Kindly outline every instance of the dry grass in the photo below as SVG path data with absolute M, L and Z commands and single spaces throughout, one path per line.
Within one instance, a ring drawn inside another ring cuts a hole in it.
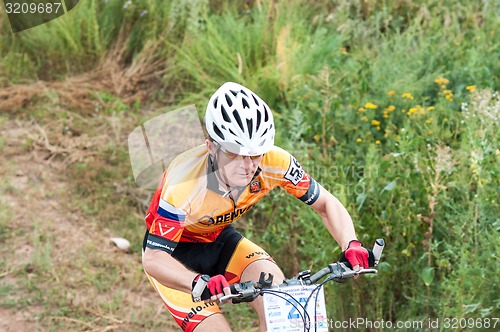
M 137 101 L 142 101 L 148 97 L 166 71 L 166 60 L 158 56 L 162 41 L 148 41 L 140 53 L 128 65 L 126 57 L 128 35 L 123 29 L 115 44 L 95 69 L 87 73 L 73 77 L 69 77 L 62 81 L 49 82 L 45 81 L 39 81 L 25 85 L 15 85 L 4 87 L 0 92 L 0 110 L 15 113 L 31 104 L 34 100 L 52 95 L 56 95 L 61 106 L 86 111 L 93 111 L 99 107 L 102 102 L 94 95 L 106 91 L 119 98 L 126 104 L 131 104 Z

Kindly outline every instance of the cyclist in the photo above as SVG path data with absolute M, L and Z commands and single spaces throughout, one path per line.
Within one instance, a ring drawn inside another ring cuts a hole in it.
M 219 298 L 230 293 L 229 285 L 241 281 L 258 280 L 261 271 L 273 273 L 275 283 L 281 283 L 284 278 L 283 273 L 267 252 L 238 233 L 231 224 L 245 213 L 274 188 L 279 186 L 313 208 L 320 216 L 325 226 L 343 250 L 341 258 L 356 270 L 373 266 L 373 255 L 370 250 L 365 249 L 357 239 L 350 215 L 341 203 L 310 176 L 290 153 L 274 145 L 275 131 L 272 112 L 263 100 L 247 88 L 235 83 L 226 82 L 211 97 L 206 108 L 205 125 L 209 136 L 203 145 L 184 152 L 173 160 L 164 174 L 153 197 L 145 218 L 147 229 L 144 240 L 143 267 L 150 281 L 183 331 L 230 331 L 230 327 L 215 302 Z M 259 331 L 266 331 L 262 296 L 249 303 L 257 313 L 259 320 Z M 206 302 L 194 302 L 192 291 L 196 286 L 204 288 Z

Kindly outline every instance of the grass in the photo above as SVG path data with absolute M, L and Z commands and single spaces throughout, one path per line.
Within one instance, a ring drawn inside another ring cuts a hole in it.
M 39 132 L 32 130 L 17 153 L 52 153 L 54 164 L 63 162 L 64 181 L 71 184 L 68 195 L 53 195 L 69 215 L 78 215 L 92 233 L 127 237 L 132 242 L 132 258 L 115 261 L 112 254 L 90 239 L 78 245 L 80 252 L 68 253 L 69 261 L 54 246 L 57 240 L 39 219 L 31 243 L 37 249 L 28 266 L 14 275 L 35 293 L 25 301 L 7 296 L 2 305 L 24 308 L 34 303 L 45 307 L 40 323 L 55 329 L 86 329 L 88 324 L 103 326 L 123 323 L 130 328 L 159 329 L 169 320 L 157 317 L 154 310 L 162 301 L 147 303 L 134 314 L 124 308 L 130 289 L 150 288 L 142 275 L 139 258 L 143 226 L 141 220 L 147 194 L 135 188 L 125 145 L 127 134 L 141 122 L 156 115 L 156 104 L 172 108 L 194 102 L 202 111 L 210 94 L 224 81 L 233 80 L 248 86 L 268 102 L 275 114 L 278 144 L 292 152 L 308 172 L 341 200 L 351 213 L 360 239 L 368 246 L 379 236 L 388 242 L 378 278 L 366 278 L 353 284 L 327 287 L 326 294 L 330 317 L 344 319 L 362 317 L 395 321 L 444 317 L 471 318 L 499 316 L 495 270 L 499 263 L 499 173 L 498 102 L 500 59 L 498 8 L 497 2 L 429 1 L 318 1 L 313 4 L 298 0 L 286 3 L 262 0 L 240 5 L 218 1 L 174 2 L 147 1 L 124 9 L 122 1 L 80 3 L 78 10 L 41 28 L 19 34 L 2 33 L 0 39 L 0 84 L 9 87 L 42 79 L 70 83 L 73 76 L 93 72 L 85 78 L 97 88 L 82 96 L 80 84 L 64 95 L 52 81 L 49 93 L 25 91 L 27 101 L 9 109 L 10 115 L 0 117 L 2 127 L 15 116 L 38 123 L 47 136 L 53 150 L 47 151 Z M 317 268 L 336 259 L 341 252 L 322 227 L 319 217 L 280 191 L 263 200 L 238 227 L 270 252 L 289 276 L 303 268 Z M 149 71 L 133 76 L 131 90 L 109 88 L 115 73 L 137 73 L 144 68 L 160 68 L 161 79 L 147 80 Z M 225 308 L 234 330 L 250 329 L 256 322 L 244 305 Z M 112 50 L 121 49 L 120 68 L 100 83 L 97 67 Z M 83 284 L 98 301 L 80 300 L 74 284 Z M 12 153 L 9 136 L 1 135 L 0 151 Z M 4 180 L 3 191 L 18 197 L 20 191 Z M 22 288 L 3 283 L 0 293 L 18 292 Z M 6 19 L 0 16 L 0 31 L 9 32 Z M 2 225 L 13 216 L 1 209 Z M 0 237 L 8 247 L 12 242 L 3 231 Z M 146 97 L 136 93 L 143 88 L 151 92 Z M 11 97 L 0 92 L 0 104 Z

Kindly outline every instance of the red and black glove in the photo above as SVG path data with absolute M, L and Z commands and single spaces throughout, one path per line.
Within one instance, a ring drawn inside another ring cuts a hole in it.
M 373 267 L 375 263 L 375 259 L 372 250 L 364 248 L 361 243 L 357 240 L 350 241 L 346 250 L 342 252 L 339 261 L 345 263 L 351 270 L 354 266 L 358 265 L 362 268 L 366 268 Z
M 203 300 L 209 300 L 212 296 L 216 296 L 219 294 L 224 294 L 224 288 L 229 288 L 230 286 L 226 279 L 223 275 L 218 275 L 211 277 L 207 275 L 199 275 L 193 280 L 192 287 L 192 291 L 193 301 L 197 302 Z

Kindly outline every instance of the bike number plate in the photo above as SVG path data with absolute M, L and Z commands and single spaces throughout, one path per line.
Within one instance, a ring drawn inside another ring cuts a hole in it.
M 292 332 L 304 332 L 304 323 L 302 315 L 306 320 L 307 325 L 307 318 L 301 307 L 305 306 L 307 300 L 316 286 L 302 286 L 291 286 L 280 288 L 278 290 L 287 294 L 277 294 L 285 298 L 285 299 L 279 297 L 273 294 L 265 293 L 263 297 L 266 320 L 267 332 L 273 332 L 283 331 Z M 309 314 L 311 331 L 314 331 L 314 326 L 316 326 L 316 331 L 321 332 L 328 332 L 328 323 L 323 288 L 321 288 L 318 294 L 317 290 L 307 304 L 307 313 Z

